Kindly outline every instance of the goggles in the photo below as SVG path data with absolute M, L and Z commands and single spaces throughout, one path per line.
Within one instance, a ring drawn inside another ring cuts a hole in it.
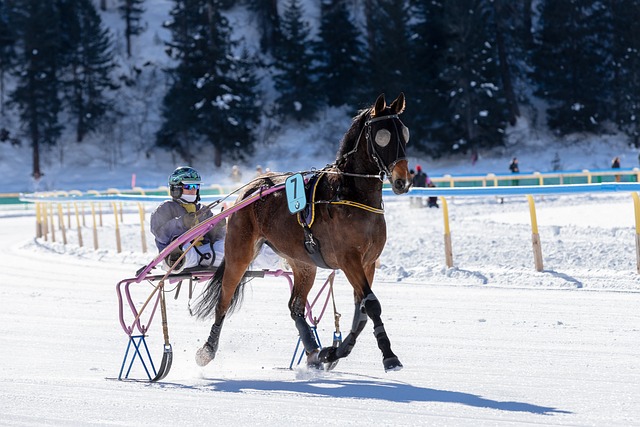
M 188 190 L 197 190 L 200 188 L 200 184 L 184 184 L 182 185 L 183 189 Z

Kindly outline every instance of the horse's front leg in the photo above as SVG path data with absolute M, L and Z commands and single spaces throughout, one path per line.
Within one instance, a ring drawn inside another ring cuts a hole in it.
M 372 319 L 374 326 L 374 335 L 377 341 L 379 349 L 382 351 L 383 357 L 384 372 L 401 370 L 403 366 L 391 349 L 391 345 L 382 321 L 381 318 L 381 304 L 370 289 L 363 299 L 361 303 L 368 317 Z
M 319 355 L 320 362 L 331 364 L 337 360 L 349 355 L 356 343 L 357 338 L 364 328 L 368 318 L 372 319 L 374 326 L 374 332 L 378 345 L 383 355 L 383 363 L 385 372 L 393 370 L 400 370 L 403 366 L 391 349 L 391 345 L 381 318 L 381 306 L 377 298 L 370 289 L 367 294 L 360 302 L 356 302 L 354 316 L 351 331 L 338 347 L 327 347 L 322 349 Z
M 361 302 L 355 302 L 355 310 L 351 329 L 349 333 L 338 347 L 326 347 L 322 349 L 319 355 L 319 359 L 324 363 L 328 363 L 330 366 L 339 359 L 349 355 L 355 345 L 357 338 L 365 327 L 368 318 L 364 307 Z

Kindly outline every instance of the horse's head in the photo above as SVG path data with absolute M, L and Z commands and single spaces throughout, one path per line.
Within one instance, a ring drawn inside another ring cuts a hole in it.
M 379 96 L 371 110 L 368 119 L 365 123 L 366 130 L 367 146 L 369 153 L 376 163 L 381 173 L 385 173 L 395 194 L 402 194 L 408 192 L 411 182 L 406 154 L 406 148 L 409 138 L 409 129 L 400 121 L 399 116 L 405 109 L 405 95 L 401 93 L 388 107 L 383 93 Z

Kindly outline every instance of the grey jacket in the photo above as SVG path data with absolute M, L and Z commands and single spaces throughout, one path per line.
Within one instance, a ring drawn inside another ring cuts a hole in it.
M 151 215 L 150 220 L 150 231 L 155 237 L 155 242 L 159 251 L 161 251 L 170 244 L 173 240 L 190 229 L 183 224 L 183 217 L 187 212 L 185 208 L 178 202 L 174 200 L 169 200 L 160 204 Z M 225 221 L 221 220 L 217 225 L 204 236 L 203 243 L 212 243 L 224 238 L 226 229 Z M 200 222 L 213 216 L 212 212 L 207 210 L 199 215 Z M 201 205 L 196 203 L 196 211 L 201 210 Z

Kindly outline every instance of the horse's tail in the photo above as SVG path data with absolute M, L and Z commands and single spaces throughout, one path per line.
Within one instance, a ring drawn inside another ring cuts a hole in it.
M 222 290 L 222 280 L 225 268 L 225 261 L 223 257 L 220 265 L 209 282 L 205 286 L 202 293 L 197 299 L 193 307 L 190 311 L 191 315 L 195 316 L 199 319 L 204 319 L 211 316 L 214 313 L 221 296 Z M 244 286 L 247 279 L 243 277 L 236 289 L 233 296 L 229 307 L 227 311 L 228 314 L 232 313 L 235 309 L 240 307 L 244 294 Z

